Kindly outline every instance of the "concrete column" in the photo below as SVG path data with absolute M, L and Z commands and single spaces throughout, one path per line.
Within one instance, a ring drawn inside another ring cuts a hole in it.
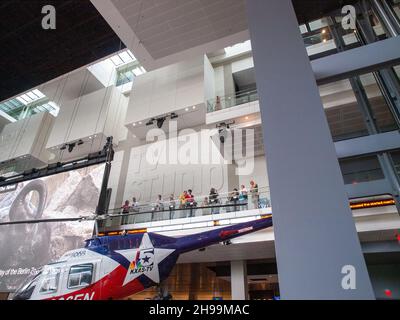
M 280 292 L 283 299 L 374 299 L 373 293 L 345 190 L 334 147 L 313 72 L 307 55 L 291 0 L 247 0 L 248 20 L 252 44 L 262 120 L 264 141 L 267 158 L 267 167 L 270 185 Z
M 247 272 L 247 268 L 246 261 L 231 261 L 231 292 L 232 300 L 248 300 L 248 291 Z

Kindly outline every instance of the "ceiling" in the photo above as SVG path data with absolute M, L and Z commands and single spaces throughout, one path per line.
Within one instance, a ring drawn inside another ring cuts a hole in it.
M 120 49 L 121 43 L 118 37 L 94 7 L 89 0 L 1 0 L 0 5 L 0 54 L 1 58 L 0 71 L 0 101 L 7 99 L 32 88 L 108 55 Z M 44 5 L 53 5 L 56 9 L 56 30 L 45 30 L 41 27 L 43 15 L 41 11 Z
M 246 9 L 246 0 L 125 0 L 113 0 L 109 1 L 97 0 L 91 0 L 98 10 L 147 70 L 157 68 L 186 58 L 196 54 L 213 52 L 225 47 L 249 39 Z M 300 23 L 322 17 L 324 12 L 328 12 L 356 1 L 330 0 L 292 0 Z
M 150 70 L 197 54 L 216 51 L 222 48 L 248 39 L 247 20 L 244 0 L 64 0 L 1 0 L 0 5 L 0 54 L 2 61 L 0 68 L 0 102 L 64 74 L 109 55 L 125 47 L 120 38 L 133 52 L 145 67 Z M 310 0 L 293 0 L 299 20 L 318 18 L 322 12 L 339 7 L 343 1 L 339 0 L 314 1 Z M 44 5 L 54 5 L 57 13 L 57 30 L 43 30 L 40 24 L 44 15 L 40 12 Z

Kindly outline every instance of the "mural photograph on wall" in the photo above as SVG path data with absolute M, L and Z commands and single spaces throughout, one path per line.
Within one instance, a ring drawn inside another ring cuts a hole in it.
M 104 171 L 104 164 L 62 173 L 9 186 L 0 191 L 0 222 L 19 221 L 41 219 L 75 218 L 82 216 L 89 216 L 95 213 Z M 41 266 L 57 259 L 67 251 L 84 246 L 84 241 L 92 236 L 94 225 L 94 221 L 70 222 L 49 222 L 29 224 L 21 224 L 0 226 L 0 291 L 15 291 L 26 276 L 36 274 Z

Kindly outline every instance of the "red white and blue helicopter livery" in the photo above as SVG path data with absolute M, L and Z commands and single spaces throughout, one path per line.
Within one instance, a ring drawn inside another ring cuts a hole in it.
M 95 237 L 86 241 L 85 247 L 65 253 L 57 262 L 44 266 L 38 274 L 32 278 L 27 279 L 11 298 L 15 300 L 96 300 L 121 299 L 159 284 L 168 277 L 180 254 L 205 247 L 272 226 L 272 218 L 270 214 L 261 219 L 233 225 L 208 231 L 176 238 L 153 233 L 129 234 L 114 236 Z

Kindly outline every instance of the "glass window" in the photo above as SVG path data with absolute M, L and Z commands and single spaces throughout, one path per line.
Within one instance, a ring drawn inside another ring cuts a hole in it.
M 303 35 L 303 33 L 307 33 L 308 32 L 307 28 L 305 24 L 303 24 L 299 26 L 300 31 Z
M 373 73 L 369 73 L 360 76 L 360 79 L 365 92 L 374 117 L 376 119 L 376 123 L 377 127 L 380 132 L 386 132 L 396 130 L 397 126 L 394 119 L 392 114 L 381 91 L 379 86 Z
M 320 19 L 313 21 L 309 23 L 310 30 L 312 31 L 326 27 L 329 25 L 327 19 L 323 18 L 321 19 Z
M 400 176 L 400 151 L 395 151 L 391 153 L 391 156 L 395 170 L 399 178 Z
M 400 20 L 400 0 L 392 0 L 388 1 L 390 2 L 392 7 L 395 14 L 398 18 L 399 22 Z
M 338 161 L 340 165 L 345 185 L 346 184 L 353 184 L 383 179 L 384 175 L 379 162 L 377 156 L 373 156 L 359 157 L 360 158 L 342 159 Z
M 71 266 L 70 270 L 68 278 L 68 287 L 69 289 L 79 287 L 84 287 L 90 285 L 92 281 L 93 269 L 93 264 L 83 264 L 81 265 Z
M 61 270 L 60 268 L 49 269 L 46 273 L 43 274 L 43 279 L 40 288 L 39 293 L 44 294 L 53 293 L 57 291 L 58 287 L 60 274 Z
M 322 100 L 326 116 L 333 140 L 336 141 L 354 138 L 368 135 L 368 131 L 363 116 L 357 103 L 357 101 L 351 86 L 350 81 L 346 79 L 319 86 L 320 95 Z

